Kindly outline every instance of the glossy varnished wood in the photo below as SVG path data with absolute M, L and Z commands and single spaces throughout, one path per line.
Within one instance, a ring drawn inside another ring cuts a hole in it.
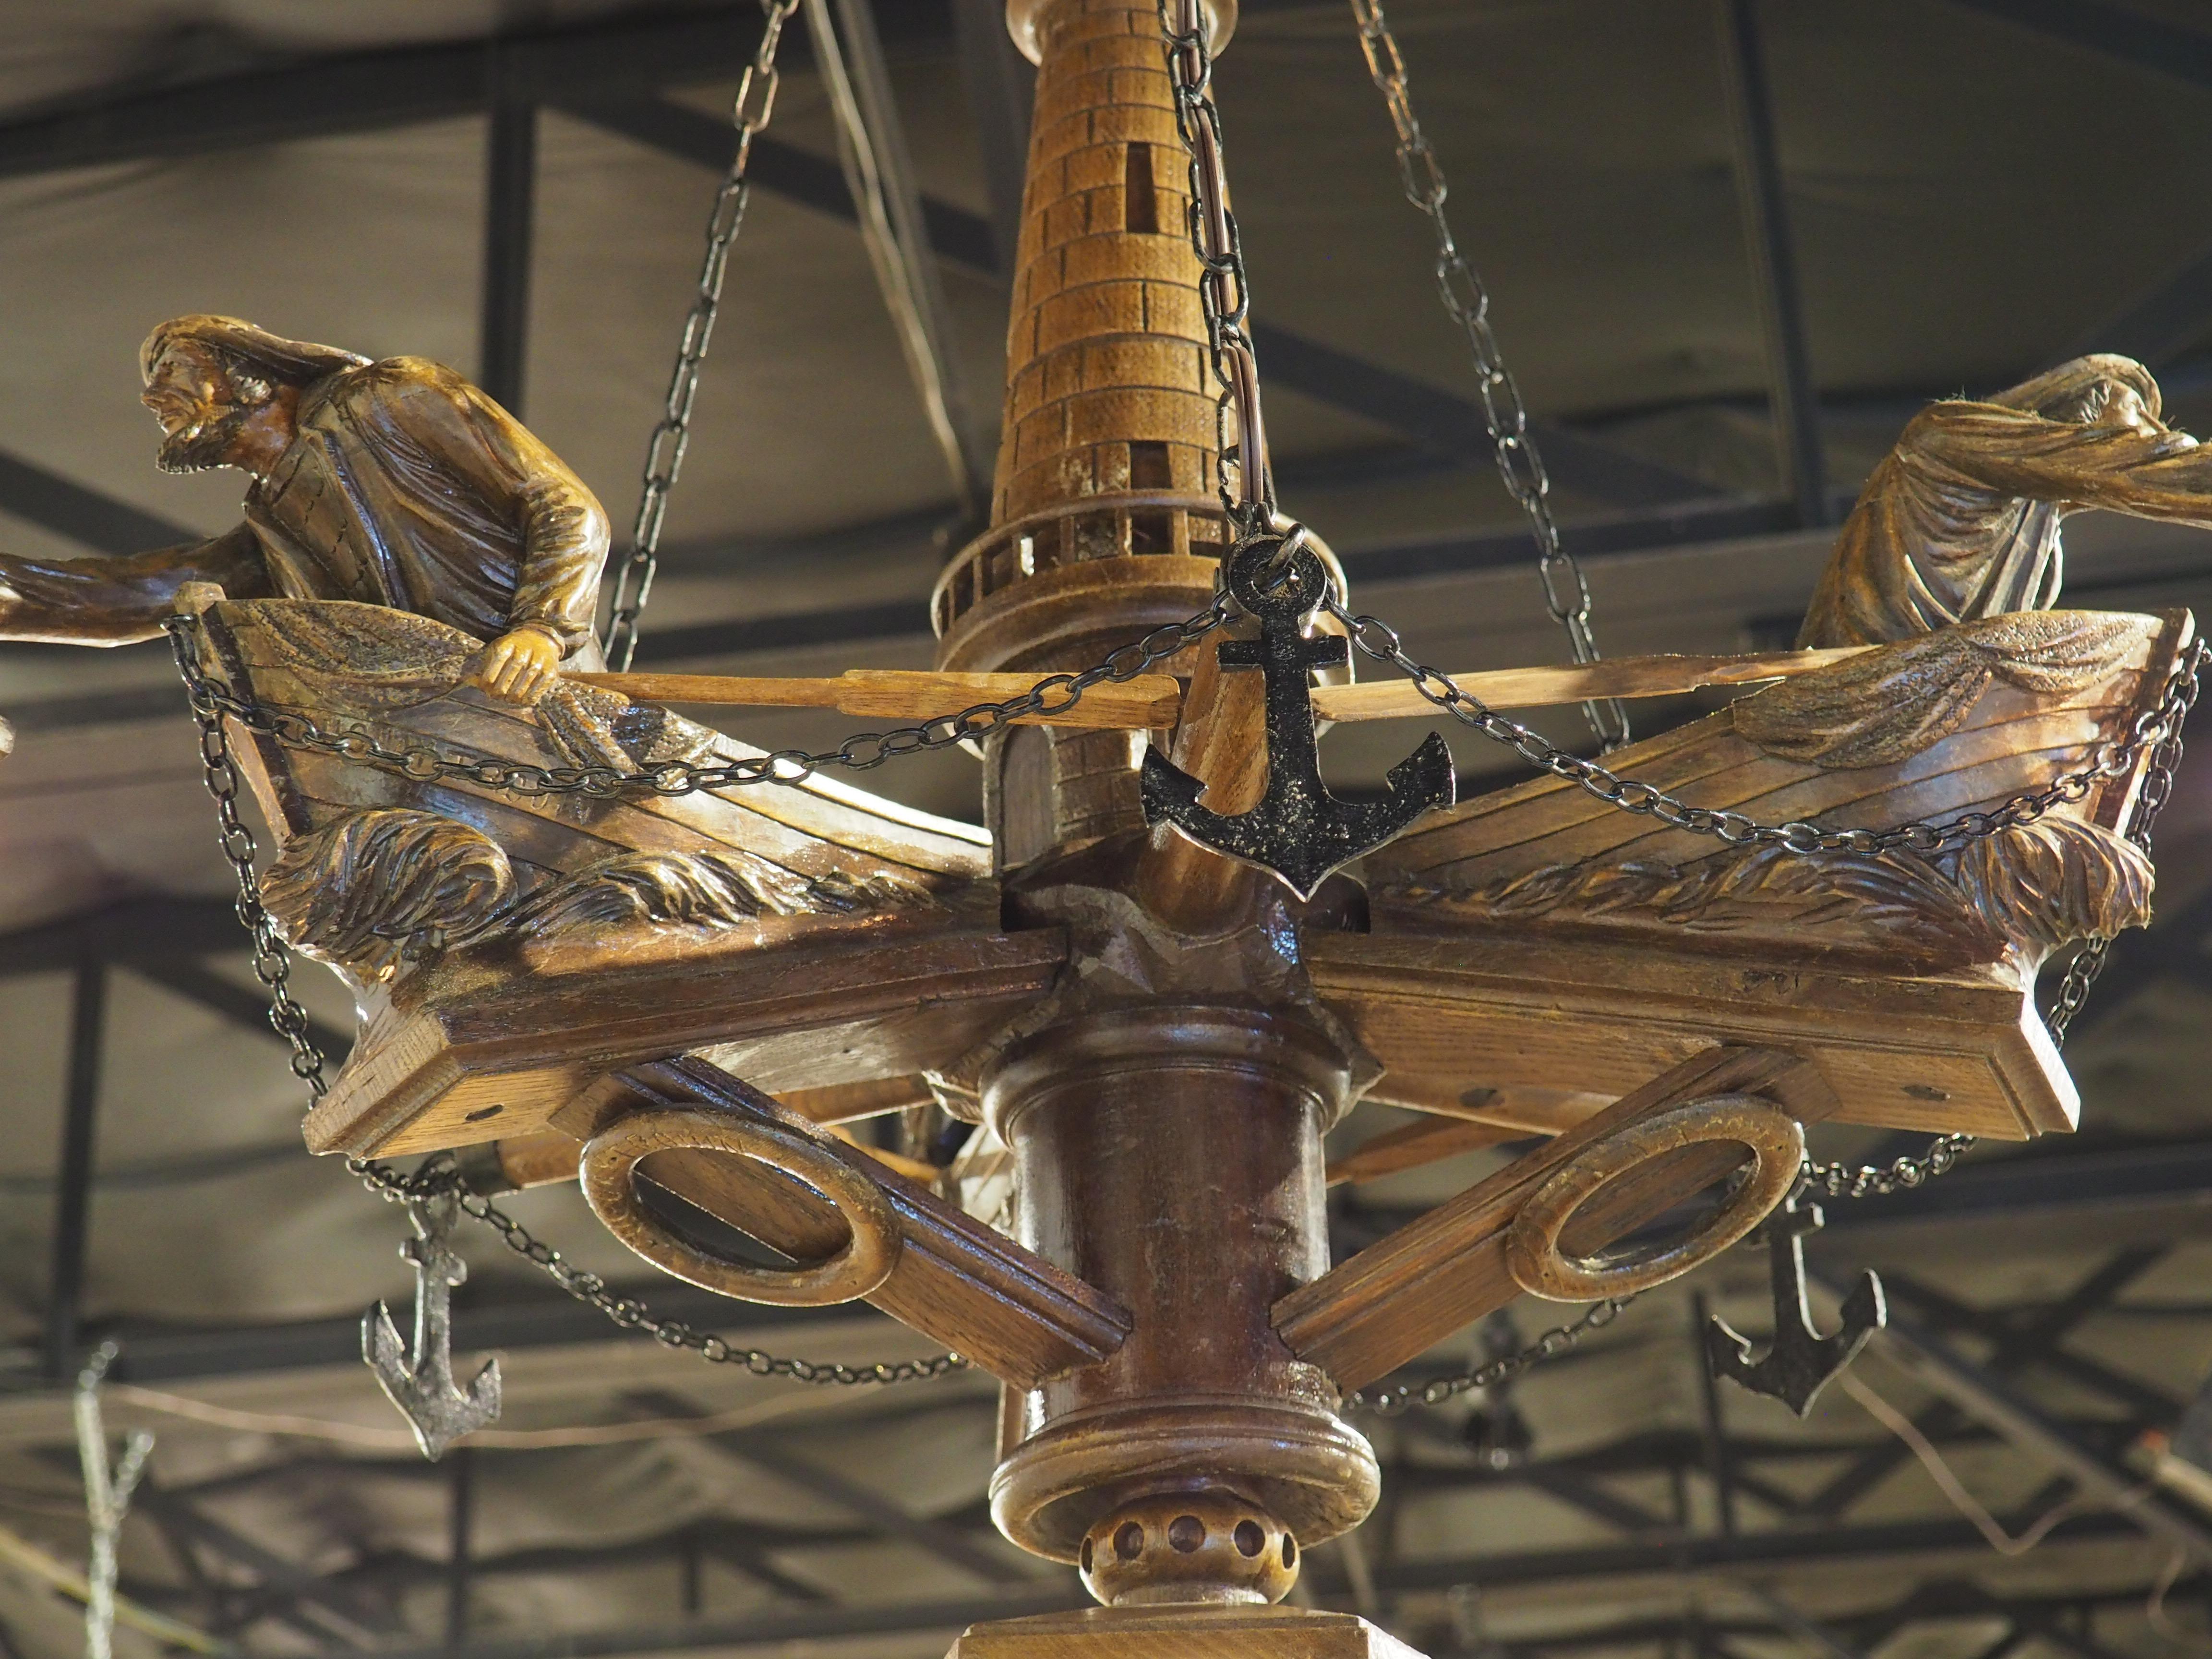
M 947 1659 L 1421 1659 L 1413 1650 L 1355 1615 L 1290 1607 L 1126 1607 L 1091 1609 L 971 1626 L 955 1644 Z
M 1764 1048 L 1716 1048 L 1668 1071 L 1578 1127 L 1514 1161 L 1504 1169 L 1279 1301 L 1273 1310 L 1278 1333 L 1299 1358 L 1321 1366 L 1347 1391 L 1373 1382 L 1521 1293 L 1505 1264 L 1504 1234 L 1522 1201 L 1544 1180 L 1603 1135 L 1682 1101 L 1726 1093 L 1767 1094 L 1802 1122 L 1832 1114 L 1835 1099 L 1810 1067 L 1796 1056 Z M 1588 1255 L 1640 1226 L 1735 1167 L 1741 1151 L 1726 1145 L 1705 1145 L 1663 1154 L 1603 1188 L 1572 1218 L 1561 1242 L 1572 1255 Z
M 429 984 L 408 1012 L 391 1011 L 371 1024 L 304 1128 L 313 1151 L 387 1154 L 489 1141 L 541 1126 L 594 1079 L 623 1064 L 708 1048 L 770 1090 L 905 1077 L 949 1061 L 1047 989 L 1058 974 L 1066 945 L 1054 932 L 895 936 L 820 947 L 763 951 L 746 939 L 686 941 L 692 948 L 633 960 L 630 952 L 585 953 L 507 973 L 485 964 Z
M 1304 958 L 1319 993 L 1389 1070 L 1377 1091 L 1385 1098 L 1454 1103 L 1471 1089 L 1555 1088 L 1616 1097 L 1692 1055 L 1723 1041 L 1778 1046 L 1803 1054 L 1836 1091 L 1844 1120 L 1875 1126 L 2018 1139 L 2073 1128 L 2079 1097 L 2017 974 L 1997 967 L 1945 972 L 1887 972 L 1863 963 L 1720 951 L 1697 945 L 1542 936 L 1527 929 L 1463 927 L 1452 932 L 1313 933 Z M 1553 1125 L 1587 1109 L 1567 1101 Z
M 564 1116 L 563 1126 L 581 1139 L 621 1115 L 692 1105 L 776 1124 L 804 1136 L 883 1188 L 899 1223 L 903 1247 L 889 1279 L 866 1299 L 893 1316 L 967 1356 L 1006 1382 L 1022 1388 L 1112 1356 L 1130 1332 L 1130 1317 L 1114 1298 L 1032 1254 L 858 1150 L 827 1134 L 720 1069 L 695 1059 L 630 1067 L 579 1098 Z M 641 1167 L 647 1177 L 798 1261 L 816 1261 L 837 1250 L 848 1235 L 835 1211 L 803 1185 L 755 1163 L 704 1153 L 659 1152 Z

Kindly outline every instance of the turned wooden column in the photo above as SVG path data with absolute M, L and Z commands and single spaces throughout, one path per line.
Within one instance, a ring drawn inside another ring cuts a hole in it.
M 1119 1298 L 1135 1324 L 1120 1352 L 1012 1398 L 991 1498 L 1001 1530 L 1031 1551 L 1080 1564 L 1095 1594 L 1115 1605 L 1273 1601 L 1291 1586 L 1302 1549 L 1356 1524 L 1375 1502 L 1378 1474 L 1368 1443 L 1339 1419 L 1329 1379 L 1292 1357 L 1268 1322 L 1273 1302 L 1328 1269 L 1322 1136 L 1347 1107 L 1353 1066 L 1331 1023 L 1284 989 L 1297 974 L 1274 950 L 1287 897 L 1263 878 L 1210 885 L 1234 901 L 1208 908 L 1164 904 L 1147 878 L 1135 775 L 1146 735 L 1025 727 L 990 740 L 986 807 L 1014 907 L 1030 906 L 1029 926 L 1064 922 L 1078 939 L 1073 982 L 1121 988 L 1064 998 L 1057 1018 L 1004 1051 L 981 1077 L 982 1110 L 1018 1159 L 1016 1231 L 1024 1244 Z M 1153 0 L 1011 0 L 1010 25 L 1041 65 L 1009 337 L 1009 384 L 990 529 L 951 561 L 934 595 L 941 667 L 968 671 L 1076 668 L 1211 601 L 1227 532 L 1215 491 L 1215 397 L 1187 216 L 1188 175 Z M 1141 990 L 1112 967 L 1141 904 L 1163 968 Z M 1054 885 L 1070 855 L 1096 847 L 1082 874 Z M 1189 677 L 1211 640 L 1172 665 Z

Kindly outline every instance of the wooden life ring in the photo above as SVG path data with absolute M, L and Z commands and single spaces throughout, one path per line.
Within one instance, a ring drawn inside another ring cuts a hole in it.
M 1508 1272 L 1522 1291 L 1543 1299 L 1566 1302 L 1589 1302 L 1634 1294 L 1675 1278 L 1715 1256 L 1747 1234 L 1780 1202 L 1799 1175 L 1804 1154 L 1803 1132 L 1797 1121 L 1763 1097 L 1723 1093 L 1683 1103 L 1634 1122 L 1584 1149 L 1547 1181 L 1517 1211 L 1505 1238 Z M 1560 1234 L 1575 1212 L 1604 1186 L 1652 1158 L 1693 1143 L 1736 1141 L 1752 1151 L 1753 1163 L 1726 1201 L 1681 1240 L 1626 1259 L 1566 1256 L 1560 1249 Z
M 805 1136 L 774 1124 L 696 1109 L 635 1112 L 602 1130 L 583 1148 L 579 1178 L 585 1198 L 604 1224 L 633 1251 L 679 1279 L 742 1300 L 778 1306 L 823 1306 L 856 1300 L 879 1288 L 896 1265 L 903 1243 L 899 1221 L 880 1186 Z M 654 1152 L 682 1149 L 730 1153 L 765 1164 L 818 1192 L 840 1212 L 852 1235 L 842 1249 L 823 1260 L 788 1269 L 766 1267 L 709 1255 L 678 1238 L 647 1212 L 637 1194 L 633 1173 L 639 1162 Z

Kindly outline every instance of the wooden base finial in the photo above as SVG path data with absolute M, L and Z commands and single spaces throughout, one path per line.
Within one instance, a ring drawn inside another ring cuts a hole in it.
M 1219 1608 L 1103 1608 L 974 1626 L 957 1638 L 947 1659 L 1422 1659 L 1416 1651 L 1364 1620 L 1349 1614 L 1278 1607 Z

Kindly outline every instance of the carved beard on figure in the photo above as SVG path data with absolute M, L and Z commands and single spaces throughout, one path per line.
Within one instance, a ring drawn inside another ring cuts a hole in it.
M 256 412 L 258 404 L 210 405 L 190 424 L 164 436 L 157 451 L 156 465 L 164 473 L 180 475 L 223 466 L 240 431 Z

